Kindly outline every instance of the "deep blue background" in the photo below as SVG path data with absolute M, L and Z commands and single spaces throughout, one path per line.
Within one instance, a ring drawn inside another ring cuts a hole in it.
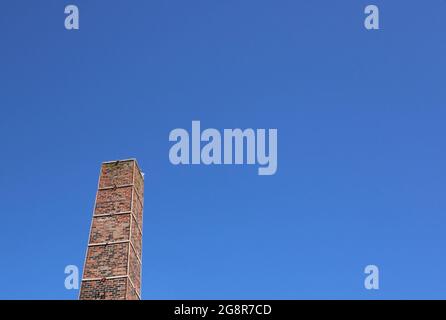
M 446 1 L 299 1 L 293 0 L 85 1 L 2 1 L 0 5 L 0 197 L 1 201 L 0 264 L 0 298 L 75 299 L 79 292 L 64 289 L 64 269 L 67 264 L 83 265 L 101 161 L 136 157 L 146 174 L 143 261 L 143 298 L 365 298 L 446 298 L 446 218 L 445 85 L 446 63 L 445 21 Z M 172 166 L 168 160 L 169 132 L 175 128 L 190 128 L 192 120 L 200 120 L 203 128 L 277 128 L 279 132 L 279 164 L 276 176 L 259 177 L 256 166 Z M 381 7 L 381 31 L 367 31 L 363 26 L 365 5 L 373 3 Z M 365 291 L 363 268 L 370 263 L 381 267 L 381 290 Z M 80 10 L 80 31 L 64 30 L 64 5 L 76 3 Z

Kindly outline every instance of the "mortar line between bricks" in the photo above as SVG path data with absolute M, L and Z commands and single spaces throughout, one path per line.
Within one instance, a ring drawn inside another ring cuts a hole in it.
M 105 187 L 98 188 L 98 191 L 111 190 L 117 189 L 120 188 L 126 188 L 135 186 L 132 184 L 125 184 L 123 185 L 117 185 L 113 186 Z
M 113 213 L 97 214 L 94 215 L 93 218 L 100 217 L 112 216 L 117 215 L 131 214 L 133 212 L 129 211 L 123 211 L 121 212 Z
M 99 246 L 104 246 L 118 244 L 127 243 L 131 241 L 129 240 L 122 240 L 118 241 L 107 242 L 95 243 L 90 243 L 89 242 L 88 247 Z
M 124 278 L 128 277 L 127 273 L 126 275 L 115 276 L 111 276 L 98 278 L 86 278 L 82 279 L 83 282 L 90 281 L 101 281 L 105 279 L 106 280 L 110 280 Z

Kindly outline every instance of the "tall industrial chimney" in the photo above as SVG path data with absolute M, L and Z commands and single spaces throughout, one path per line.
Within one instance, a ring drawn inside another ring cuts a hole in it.
M 142 242 L 142 225 L 144 190 L 144 178 L 135 159 L 102 163 L 88 245 L 83 272 L 80 294 L 80 300 L 137 300 L 141 298 L 141 264 Z

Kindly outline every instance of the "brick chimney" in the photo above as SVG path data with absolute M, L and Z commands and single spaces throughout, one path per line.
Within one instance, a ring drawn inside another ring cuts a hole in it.
M 144 178 L 135 159 L 102 163 L 101 169 L 85 262 L 80 293 L 80 300 L 137 300 L 141 298 L 141 264 L 142 242 L 142 224 L 144 189 Z

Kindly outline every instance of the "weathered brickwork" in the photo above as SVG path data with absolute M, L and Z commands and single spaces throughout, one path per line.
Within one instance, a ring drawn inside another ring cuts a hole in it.
M 139 298 L 130 280 L 127 280 L 127 294 L 126 299 L 129 300 L 138 300 Z
M 140 299 L 141 293 L 142 228 L 144 179 L 135 159 L 103 163 L 102 165 L 89 239 L 89 243 L 84 268 L 80 295 L 80 299 L 91 300 L 135 300 Z
M 137 259 L 135 251 L 132 249 L 130 249 L 129 262 L 129 267 L 130 267 L 129 271 L 129 275 L 130 279 L 134 286 L 137 293 L 141 292 L 140 291 L 141 273 L 141 265 Z
M 115 213 L 130 212 L 132 207 L 132 195 L 133 189 L 132 185 L 127 187 L 122 187 L 110 189 L 101 189 L 98 191 L 96 203 L 95 214 L 96 215 Z
M 87 254 L 87 263 L 84 270 L 84 278 L 88 279 L 95 278 L 99 278 L 117 276 L 123 276 L 127 274 L 127 261 L 129 253 L 129 248 L 128 243 L 116 243 L 118 244 L 105 245 L 89 246 Z
M 129 240 L 130 230 L 130 223 L 131 215 L 127 214 L 121 214 L 123 215 L 102 216 L 94 217 L 90 235 L 90 243 L 100 243 L 116 241 L 120 241 Z
M 83 281 L 81 291 L 81 299 L 96 300 L 119 300 L 126 296 L 126 292 L 128 289 L 128 278 L 118 278 L 114 279 L 105 279 L 97 281 Z M 135 294 L 133 299 L 138 299 L 137 295 Z
M 133 212 L 137 221 L 137 222 L 140 226 L 142 223 L 142 216 L 143 206 L 142 197 L 141 199 L 137 192 L 135 192 L 135 196 L 133 199 Z
M 131 234 L 132 238 L 132 243 L 138 257 L 141 258 L 142 254 L 142 235 L 137 223 L 133 216 L 132 217 L 132 230 Z
M 118 186 L 133 185 L 133 169 L 134 163 L 128 161 L 126 162 L 112 163 L 103 165 L 101 174 L 100 178 L 99 187 L 100 189 L 105 188 Z

